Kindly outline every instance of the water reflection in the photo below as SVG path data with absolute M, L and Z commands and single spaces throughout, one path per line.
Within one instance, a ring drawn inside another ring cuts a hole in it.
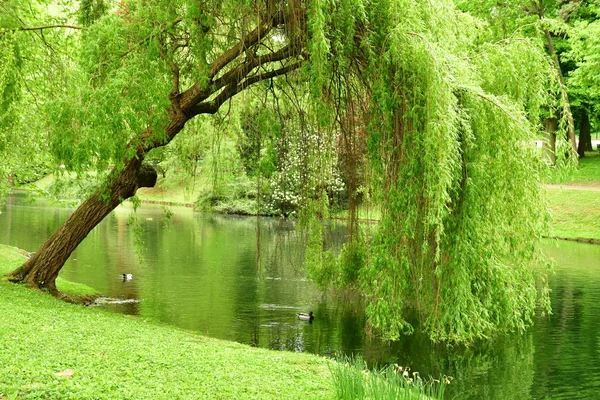
M 371 364 L 397 363 L 419 371 L 422 376 L 447 374 L 456 378 L 449 389 L 449 396 L 468 399 L 553 399 L 596 398 L 600 385 L 599 323 L 600 307 L 600 246 L 548 242 L 543 246 L 547 254 L 556 260 L 556 273 L 551 277 L 553 316 L 537 316 L 534 328 L 522 335 L 512 335 L 467 349 L 435 345 L 422 335 L 417 334 L 390 345 L 368 337 L 365 332 L 364 304 L 358 296 L 319 292 L 306 278 L 302 265 L 303 253 L 302 239 L 290 221 L 205 215 L 183 208 L 174 209 L 172 220 L 166 222 L 161 207 L 144 206 L 138 213 L 138 220 L 143 229 L 138 237 L 127 222 L 131 209 L 120 207 L 95 228 L 68 261 L 60 276 L 92 286 L 108 297 L 138 299 L 140 303 L 112 304 L 104 306 L 119 312 L 139 315 L 143 318 L 171 324 L 215 337 L 272 349 L 312 352 L 329 356 L 336 354 L 361 354 Z M 41 201 L 29 203 L 23 195 L 12 195 L 0 215 L 0 242 L 35 251 L 72 210 L 54 207 Z M 345 227 L 338 225 L 330 228 L 328 241 L 333 248 L 341 246 Z M 312 324 L 297 320 L 296 313 L 313 311 L 317 317 Z M 132 281 L 123 281 L 122 273 L 133 274 Z M 260 228 L 260 241 L 257 245 L 257 223 Z

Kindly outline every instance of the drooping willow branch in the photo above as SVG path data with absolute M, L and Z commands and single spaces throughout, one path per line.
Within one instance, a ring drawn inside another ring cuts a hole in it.
M 513 121 L 518 126 L 524 126 L 524 121 L 520 121 L 500 103 L 495 99 L 495 96 L 488 94 L 484 93 L 481 89 L 462 85 L 456 89 L 471 93 L 477 96 L 496 107 Z

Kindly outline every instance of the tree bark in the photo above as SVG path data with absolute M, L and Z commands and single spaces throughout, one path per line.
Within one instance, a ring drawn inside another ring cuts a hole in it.
M 585 157 L 585 151 L 593 151 L 591 139 L 591 127 L 590 123 L 589 116 L 586 110 L 583 109 L 580 124 L 580 130 L 578 147 L 578 151 L 579 157 Z
M 556 133 L 558 125 L 558 122 L 556 118 L 547 118 L 544 122 L 545 131 L 546 135 L 546 139 L 543 144 L 543 149 L 544 159 L 551 165 L 556 165 Z
M 559 59 L 553 44 L 552 38 L 548 30 L 544 28 L 544 32 L 548 48 L 555 66 L 561 90 L 564 111 L 567 118 L 567 135 L 572 147 L 573 153 L 577 152 L 577 146 L 575 138 L 575 134 L 574 121 L 568 97 L 567 89 L 560 65 Z

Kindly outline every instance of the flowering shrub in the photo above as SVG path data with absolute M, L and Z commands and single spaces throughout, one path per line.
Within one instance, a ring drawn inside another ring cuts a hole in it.
M 303 127 L 291 126 L 285 127 L 285 134 L 277 145 L 280 156 L 277 170 L 269 177 L 267 207 L 273 214 L 294 215 L 298 209 L 306 205 L 307 200 L 317 198 L 320 191 L 325 190 L 330 200 L 337 194 L 343 193 L 345 186 L 339 171 L 336 150 L 336 138 L 334 134 L 320 132 L 313 126 Z

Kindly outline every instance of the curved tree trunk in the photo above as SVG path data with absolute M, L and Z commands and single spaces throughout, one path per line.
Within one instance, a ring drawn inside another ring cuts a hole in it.
M 92 230 L 113 210 L 123 201 L 133 196 L 139 187 L 153 187 L 157 179 L 156 170 L 147 165 L 142 165 L 144 157 L 150 149 L 166 144 L 176 136 L 183 128 L 188 119 L 183 113 L 172 112 L 170 122 L 166 129 L 167 138 L 166 142 L 158 143 L 152 139 L 151 132 L 144 132 L 142 141 L 137 148 L 136 155 L 132 158 L 126 161 L 123 169 L 110 175 L 105 185 L 96 191 L 71 214 L 64 224 L 58 228 L 34 255 L 20 267 L 6 275 L 10 281 L 25 283 L 35 288 L 46 289 L 55 296 L 59 295 L 55 282 L 59 272 L 70 255 Z
M 134 195 L 138 187 L 152 187 L 156 181 L 156 172 L 152 169 L 142 166 L 142 156 L 129 161 L 125 167 L 118 175 L 114 176 L 111 184 L 106 189 L 100 189 L 90 196 L 43 245 L 28 261 L 19 268 L 7 275 L 10 281 L 26 283 L 37 288 L 47 288 L 53 295 L 57 293 L 55 281 L 61 268 L 74 250 L 95 226 L 124 200 Z

